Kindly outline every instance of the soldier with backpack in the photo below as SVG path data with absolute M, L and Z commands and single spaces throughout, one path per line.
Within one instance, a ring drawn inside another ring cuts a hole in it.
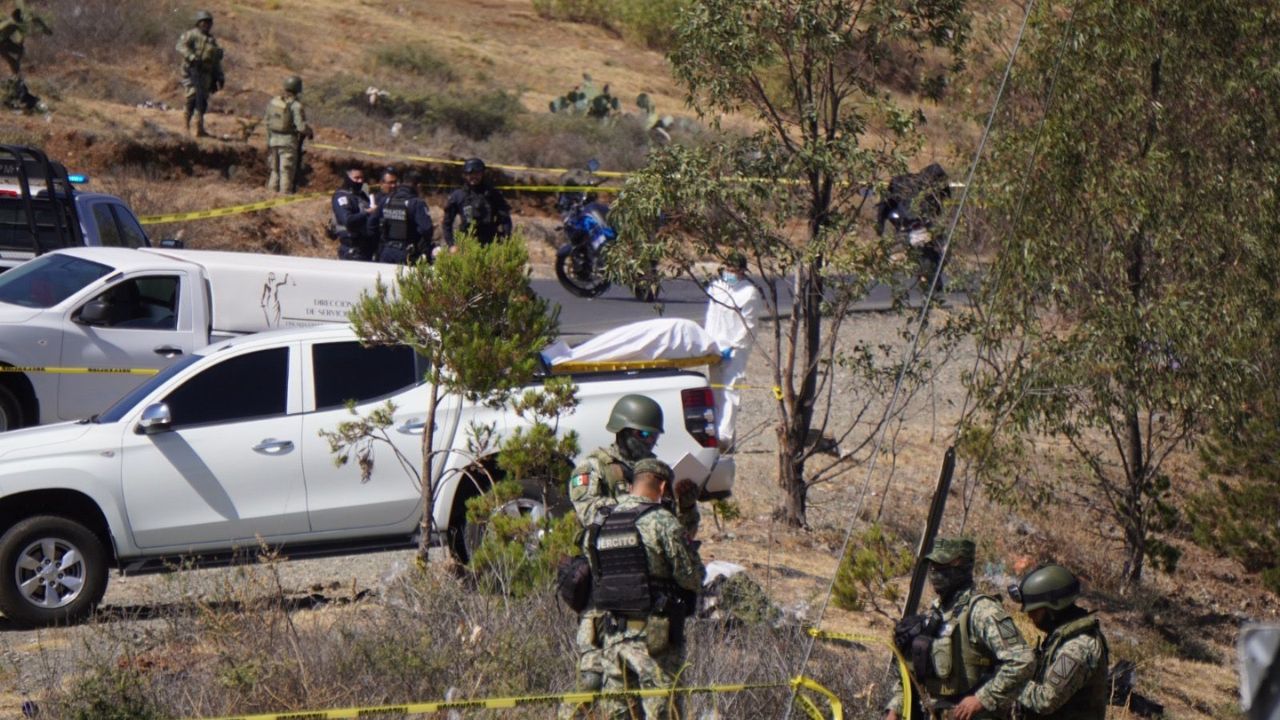
M 299 98 L 302 91 L 302 80 L 296 76 L 290 76 L 284 81 L 282 94 L 274 97 L 268 102 L 264 122 L 267 132 L 269 175 L 268 188 L 274 191 L 292 194 L 296 191 L 296 184 L 302 160 L 302 140 L 314 137 L 314 131 L 306 122 L 304 107 Z

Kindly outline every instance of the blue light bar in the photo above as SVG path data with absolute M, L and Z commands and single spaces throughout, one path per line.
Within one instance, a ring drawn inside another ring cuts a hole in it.
M 68 174 L 68 180 L 73 184 L 86 184 L 89 180 L 88 176 L 83 174 Z

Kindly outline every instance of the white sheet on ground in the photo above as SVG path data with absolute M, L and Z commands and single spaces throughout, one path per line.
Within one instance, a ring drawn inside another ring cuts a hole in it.
M 719 347 L 709 334 L 695 321 L 675 318 L 660 318 L 626 325 L 607 331 L 573 348 L 560 341 L 544 349 L 542 355 L 552 366 L 567 362 L 598 362 L 693 358 L 719 354 Z

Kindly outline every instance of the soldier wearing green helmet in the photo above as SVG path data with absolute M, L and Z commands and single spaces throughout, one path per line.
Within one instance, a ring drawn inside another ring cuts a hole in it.
M 972 540 L 961 538 L 944 538 L 937 540 L 925 559 L 929 562 L 928 579 L 937 596 L 927 615 L 903 618 L 895 632 L 895 643 L 911 660 L 916 681 L 926 690 L 928 717 L 966 720 L 1005 717 L 1033 671 L 1034 655 L 997 597 L 976 593 L 973 578 L 975 546 Z M 902 710 L 902 698 L 900 688 L 886 708 L 886 720 L 897 720 Z
M 208 137 L 204 122 L 210 96 L 223 88 L 225 81 L 222 64 L 223 53 L 212 33 L 213 16 L 208 10 L 199 10 L 193 16 L 194 26 L 180 36 L 175 49 L 183 57 L 182 82 L 186 100 L 184 114 L 184 119 L 187 131 L 191 133 L 191 122 L 194 116 L 196 122 L 196 137 Z
M 268 188 L 276 192 L 294 193 L 302 160 L 302 143 L 304 138 L 312 138 L 315 131 L 307 124 L 304 107 L 299 97 L 302 91 L 302 79 L 296 76 L 290 76 L 284 80 L 282 94 L 271 98 L 266 109 L 264 123 L 267 129 L 269 175 Z
M 612 445 L 595 449 L 573 470 L 568 483 L 568 493 L 579 523 L 584 529 L 596 519 L 598 514 L 617 505 L 619 498 L 626 495 L 633 479 L 636 463 L 655 457 L 653 449 L 665 428 L 662 407 L 650 397 L 631 393 L 619 399 L 613 407 L 605 428 L 616 437 Z M 576 641 L 579 654 L 577 687 L 584 691 L 600 690 L 607 665 L 602 645 L 604 614 L 597 610 L 589 609 L 581 614 Z M 686 479 L 676 483 L 674 490 L 674 514 L 690 539 L 696 534 L 700 519 L 696 503 L 696 484 Z M 567 704 L 561 706 L 561 717 L 572 717 L 578 708 Z
M 1034 569 L 1016 586 L 1010 587 L 1010 594 L 1022 607 L 1037 628 L 1047 634 L 1036 649 L 1036 662 L 1032 680 L 1022 690 L 1017 701 L 1024 718 L 1063 720 L 1103 720 L 1111 693 L 1108 681 L 1109 650 L 1097 617 L 1076 605 L 1081 589 L 1080 582 L 1073 573 L 1061 565 L 1049 564 Z

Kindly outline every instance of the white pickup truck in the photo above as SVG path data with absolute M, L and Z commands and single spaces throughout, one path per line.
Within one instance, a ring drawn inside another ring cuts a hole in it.
M 336 466 L 322 432 L 349 418 L 348 399 L 362 415 L 391 399 L 398 408 L 389 436 L 407 458 L 420 458 L 427 392 L 420 357 L 407 347 L 362 347 L 348 325 L 265 332 L 218 343 L 184 357 L 94 418 L 14 431 L 0 435 L 0 610 L 17 624 L 36 625 L 73 621 L 89 613 L 103 596 L 110 566 L 126 573 L 166 570 L 180 557 L 188 566 L 251 560 L 264 542 L 292 558 L 410 547 L 416 543 L 423 506 L 416 478 L 385 445 L 376 444 L 372 478 L 363 484 L 356 466 Z M 584 452 L 614 440 L 604 429 L 612 406 L 621 395 L 643 392 L 663 407 L 666 428 L 655 449 L 660 458 L 694 471 L 684 476 L 702 483 L 702 499 L 727 497 L 733 484 L 733 458 L 719 456 L 711 391 L 703 374 L 676 370 L 575 374 L 580 404 L 559 422 L 561 431 L 577 430 Z M 465 554 L 465 500 L 479 491 L 469 478 L 485 478 L 463 449 L 471 422 L 493 423 L 499 436 L 524 421 L 512 413 L 447 397 L 437 419 L 435 447 L 454 450 L 437 456 L 442 483 L 432 511 L 443 541 Z
M 73 248 L 46 253 L 0 275 L 0 430 L 85 417 L 106 407 L 159 369 L 217 340 L 281 327 L 346 322 L 347 312 L 363 290 L 371 290 L 379 276 L 390 282 L 397 268 L 391 265 L 259 254 L 150 248 Z

